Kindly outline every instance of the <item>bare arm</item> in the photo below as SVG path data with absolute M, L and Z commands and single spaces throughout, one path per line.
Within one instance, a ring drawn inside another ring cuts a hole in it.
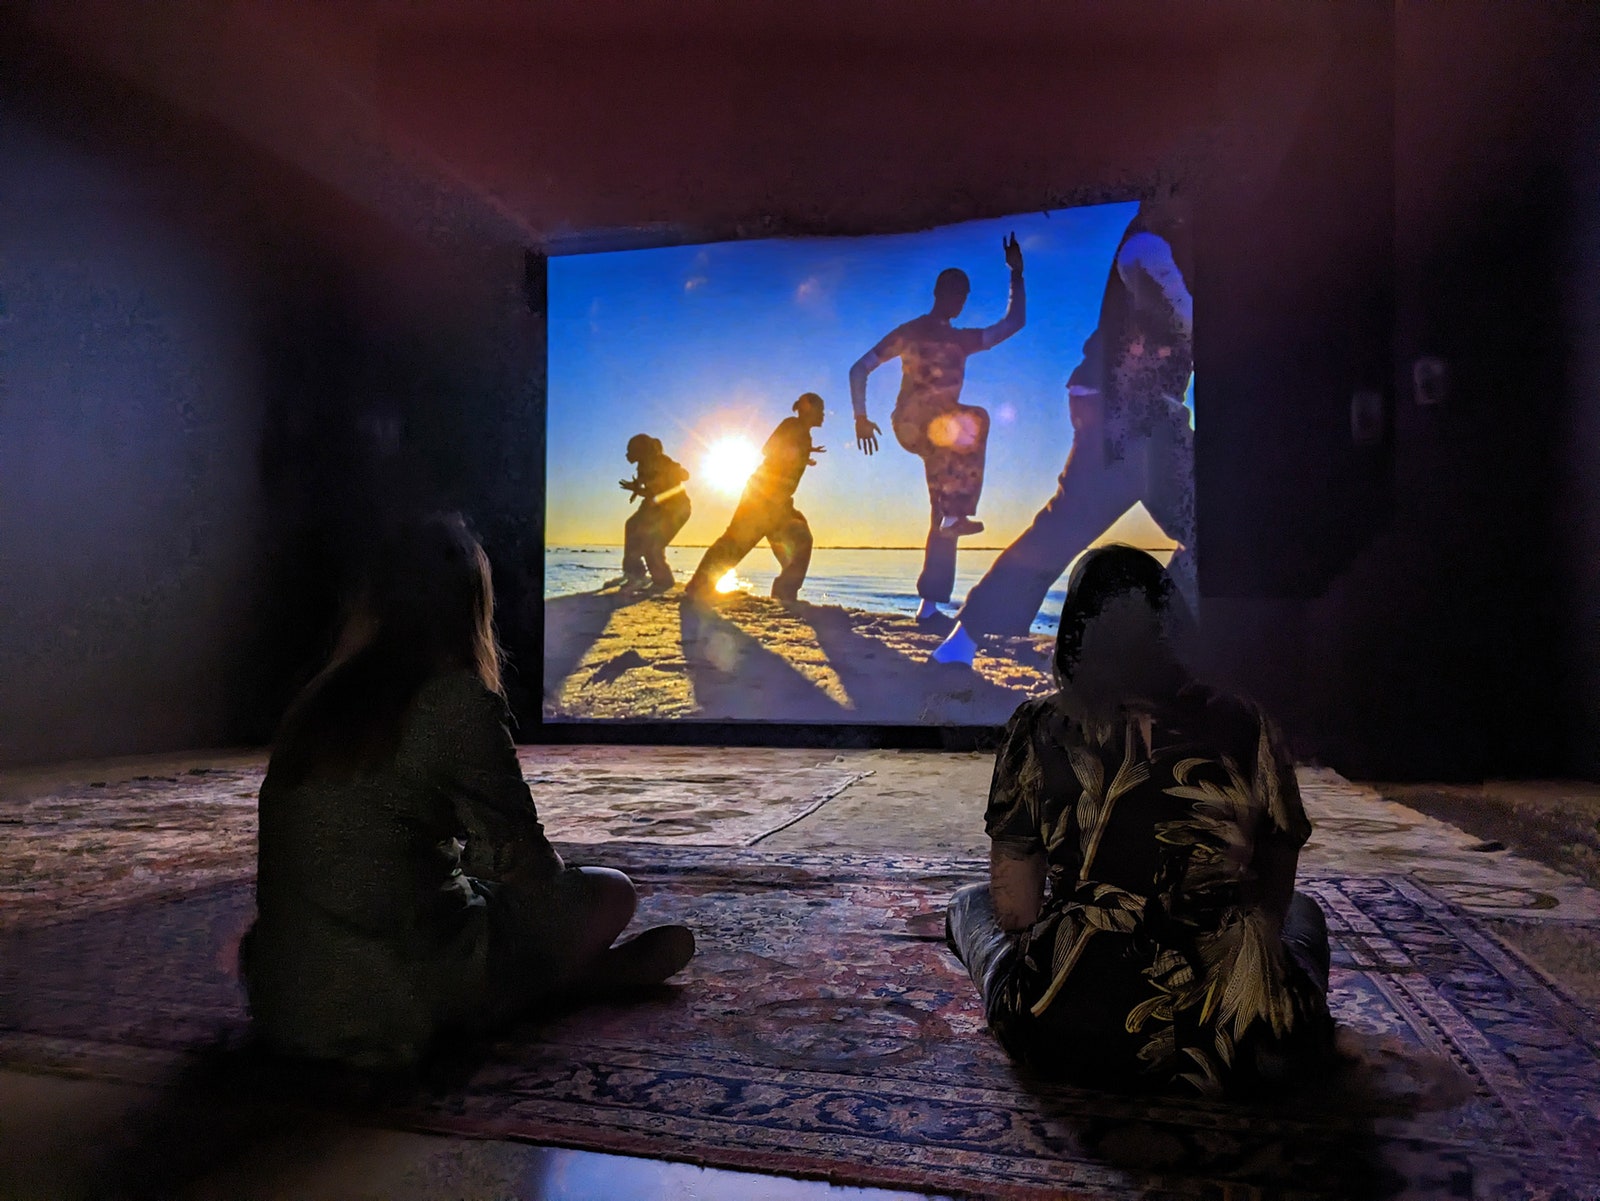
M 1012 336 L 1024 326 L 1026 318 L 1026 300 L 1023 276 L 1023 261 L 1021 249 L 1014 234 L 1007 240 L 1003 240 L 1007 263 L 1011 270 L 1010 289 L 1007 310 L 999 321 L 981 331 L 981 344 L 983 349 L 989 349 Z
M 875 347 L 866 353 L 852 365 L 849 371 L 849 383 L 852 407 L 857 420 L 867 418 L 867 404 L 866 391 L 868 375 L 884 362 Z
M 1025 929 L 1036 921 L 1043 904 L 1047 864 L 1046 856 L 1042 851 L 1022 852 L 1001 842 L 992 842 L 990 854 L 990 890 L 999 923 L 1006 932 L 1013 933 Z
M 888 360 L 899 354 L 898 342 L 900 330 L 892 332 L 853 364 L 849 372 L 849 382 L 852 406 L 855 418 L 856 436 L 859 448 L 869 456 L 877 451 L 880 428 L 871 421 L 867 412 L 867 379 L 871 372 Z

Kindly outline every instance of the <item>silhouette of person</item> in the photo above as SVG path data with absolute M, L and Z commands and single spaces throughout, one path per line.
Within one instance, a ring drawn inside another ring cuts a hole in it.
M 1126 229 L 1109 272 L 1098 322 L 1066 387 L 1074 439 L 1054 493 L 1026 531 L 1007 547 L 967 596 L 954 629 L 931 657 L 938 662 L 972 663 L 981 635 L 1026 635 L 1051 586 L 1082 551 L 1135 503 L 1141 501 L 1163 531 L 1182 546 L 1168 570 L 1192 609 L 1198 601 L 1194 567 L 1193 431 L 1183 399 L 1192 371 L 1192 299 L 1185 278 L 1191 273 L 1186 221 L 1171 202 L 1145 202 Z
M 686 589 L 687 597 L 703 600 L 714 596 L 716 583 L 765 537 L 782 570 L 772 585 L 772 596 L 781 600 L 795 600 L 808 570 L 813 543 L 807 519 L 793 505 L 793 495 L 807 466 L 816 463 L 812 456 L 826 449 L 812 444 L 811 432 L 824 421 L 824 401 L 817 394 L 808 392 L 800 396 L 793 406 L 795 415 L 783 420 L 763 446 L 763 461 L 748 481 L 726 532 L 707 550 Z
M 628 440 L 626 458 L 637 466 L 634 479 L 619 481 L 619 486 L 643 503 L 626 521 L 623 560 L 623 587 L 637 588 L 652 586 L 665 592 L 676 580 L 665 556 L 665 549 L 691 516 L 691 502 L 685 486 L 690 477 L 687 470 L 665 454 L 661 440 L 641 433 Z
M 869 456 L 877 452 L 879 428 L 867 415 L 866 379 L 875 368 L 896 357 L 902 361 L 901 386 L 890 423 L 901 446 L 924 460 L 931 512 L 923 566 L 917 585 L 920 621 L 935 616 L 937 604 L 949 602 L 954 584 L 957 538 L 984 529 L 974 518 L 982 490 L 990 419 L 986 409 L 960 402 L 967 357 L 993 347 L 1016 333 L 1026 323 L 1022 252 L 1014 235 L 1002 242 L 1011 276 L 1008 308 L 999 322 L 984 328 L 956 328 L 950 323 L 961 313 L 971 289 L 967 274 L 956 268 L 945 269 L 936 278 L 932 311 L 895 328 L 851 367 L 849 375 L 858 447 Z

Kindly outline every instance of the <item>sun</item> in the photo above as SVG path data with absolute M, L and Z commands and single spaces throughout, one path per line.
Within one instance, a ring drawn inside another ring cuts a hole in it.
M 762 461 L 761 453 L 748 437 L 732 434 L 712 444 L 705 453 L 701 465 L 701 475 L 716 491 L 729 496 L 739 495 L 750 476 Z

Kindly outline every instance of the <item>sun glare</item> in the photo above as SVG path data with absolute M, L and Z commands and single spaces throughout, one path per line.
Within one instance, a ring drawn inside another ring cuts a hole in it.
M 704 456 L 701 466 L 702 477 L 717 491 L 729 496 L 738 496 L 749 477 L 762 461 L 760 450 L 746 437 L 735 435 L 721 439 L 710 446 Z
M 718 593 L 725 594 L 737 590 L 741 585 L 735 569 L 730 568 L 718 581 L 715 587 Z

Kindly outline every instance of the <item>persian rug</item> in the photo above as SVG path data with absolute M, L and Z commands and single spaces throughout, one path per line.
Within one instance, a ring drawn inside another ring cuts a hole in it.
M 1302 766 L 1296 770 L 1302 797 L 1315 828 L 1300 857 L 1300 871 L 1320 874 L 1383 875 L 1404 874 L 1427 885 L 1430 891 L 1475 915 L 1583 923 L 1600 922 L 1600 892 L 1567 874 L 1388 799 L 1369 786 L 1348 781 L 1332 770 Z
M 1333 1008 L 1364 1065 L 1271 1106 L 1118 1097 L 1042 1083 L 1017 1074 L 986 1032 L 975 991 L 942 941 L 943 903 L 954 888 L 982 875 L 980 862 L 603 844 L 571 855 L 624 868 L 641 883 L 644 920 L 685 920 L 697 930 L 701 951 L 677 988 L 657 998 L 546 1017 L 497 1042 L 458 1087 L 422 1096 L 363 1119 L 464 1136 L 516 1139 L 856 1183 L 1012 1199 L 1232 1197 L 1353 1198 L 1393 1193 L 1422 1198 L 1573 1199 L 1600 1195 L 1600 1033 L 1593 1020 L 1437 894 L 1402 877 L 1319 877 L 1303 882 L 1328 912 L 1335 945 Z M 249 887 L 236 882 L 173 901 L 145 903 L 0 936 L 0 1063 L 151 1083 L 170 1078 L 198 1049 L 236 1044 L 247 1027 L 233 957 L 251 910 Z
M 196 767 L 177 774 L 85 783 L 0 803 L 0 930 L 71 911 L 87 911 L 184 893 L 254 876 L 256 847 L 256 803 L 265 761 L 240 767 Z M 800 820 L 866 774 L 824 760 L 819 752 L 743 751 L 731 766 L 703 749 L 628 756 L 604 747 L 523 747 L 518 754 L 547 834 L 558 845 L 616 840 L 709 846 L 746 846 Z

